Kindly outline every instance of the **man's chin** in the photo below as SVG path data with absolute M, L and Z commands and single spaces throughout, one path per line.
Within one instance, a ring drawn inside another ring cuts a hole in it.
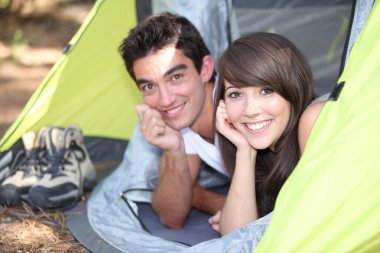
M 179 131 L 182 129 L 187 128 L 185 127 L 189 127 L 187 125 L 180 122 L 174 122 L 166 121 L 165 123 L 171 128 L 174 130 Z

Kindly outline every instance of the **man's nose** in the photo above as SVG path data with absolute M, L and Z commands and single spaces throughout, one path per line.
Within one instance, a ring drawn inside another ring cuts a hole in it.
M 172 104 L 174 100 L 174 94 L 172 90 L 168 87 L 166 86 L 162 86 L 164 87 L 160 87 L 160 104 L 163 106 L 168 106 Z

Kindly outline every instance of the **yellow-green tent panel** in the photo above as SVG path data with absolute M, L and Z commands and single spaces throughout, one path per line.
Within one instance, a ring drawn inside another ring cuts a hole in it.
M 380 3 L 376 0 L 365 26 L 354 44 L 344 71 L 339 80 L 344 86 L 337 101 L 329 101 L 321 113 L 313 129 L 305 151 L 297 167 L 282 189 L 277 200 L 273 218 L 263 238 L 255 252 L 279 252 L 283 253 L 298 252 L 316 253 L 325 252 L 380 252 L 380 156 L 377 152 L 380 138 L 380 39 L 378 32 L 380 25 Z
M 0 152 L 8 150 L 26 131 L 32 130 L 36 131 L 46 125 L 63 126 L 74 123 L 80 126 L 86 136 L 92 136 L 128 140 L 137 120 L 134 110 L 134 105 L 142 101 L 141 95 L 125 69 L 122 59 L 118 52 L 118 48 L 122 40 L 137 23 L 135 1 L 117 0 L 97 1 L 79 30 L 69 43 L 68 50 L 56 63 L 30 99 L 18 118 L 6 133 L 0 142 Z

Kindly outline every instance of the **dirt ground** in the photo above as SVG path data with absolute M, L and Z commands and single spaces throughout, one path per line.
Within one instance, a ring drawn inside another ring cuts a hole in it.
M 21 0 L 25 3 L 17 13 L 0 13 L 0 139 L 15 120 L 30 97 L 56 61 L 62 54 L 63 49 L 78 29 L 96 0 Z M 15 252 L 19 253 L 34 252 L 44 253 L 49 252 L 89 252 L 72 238 L 65 226 L 62 213 L 47 213 L 33 211 L 25 205 L 16 207 L 6 207 L 0 206 L 0 253 Z

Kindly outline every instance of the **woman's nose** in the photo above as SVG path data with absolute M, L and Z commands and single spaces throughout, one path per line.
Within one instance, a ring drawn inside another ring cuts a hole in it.
M 260 103 L 258 100 L 252 97 L 248 97 L 246 103 L 245 107 L 245 111 L 244 111 L 246 115 L 247 116 L 251 117 L 256 115 L 260 113 L 261 110 Z

